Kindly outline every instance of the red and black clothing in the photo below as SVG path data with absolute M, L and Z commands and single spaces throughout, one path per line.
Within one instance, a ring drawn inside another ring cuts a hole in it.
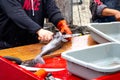
M 26 44 L 38 42 L 36 31 L 42 28 L 44 24 L 44 19 L 46 16 L 49 20 L 51 22 L 56 26 L 58 22 L 59 21 L 63 19 L 64 19 L 59 9 L 56 5 L 55 1 L 53 0 L 0 0 L 0 41 L 4 41 L 6 42 L 12 46 L 24 45 Z

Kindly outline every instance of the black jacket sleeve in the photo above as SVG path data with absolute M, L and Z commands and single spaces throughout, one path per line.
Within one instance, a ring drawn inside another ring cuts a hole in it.
M 48 11 L 46 13 L 48 17 L 50 22 L 52 22 L 56 27 L 57 25 L 57 24 L 59 21 L 64 19 L 64 18 L 60 10 L 56 4 L 55 0 L 44 0 L 45 11 Z
M 0 0 L 0 5 L 6 15 L 15 22 L 18 26 L 31 32 L 34 33 L 39 29 L 41 28 L 40 25 L 39 25 L 30 18 L 29 18 L 25 12 L 22 8 L 22 5 L 17 1 L 19 0 Z

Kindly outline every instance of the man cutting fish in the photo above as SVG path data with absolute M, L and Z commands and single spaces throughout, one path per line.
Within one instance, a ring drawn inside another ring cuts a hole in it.
M 44 42 L 48 42 L 53 39 L 53 32 L 43 29 L 44 22 L 44 18 L 48 18 L 50 22 L 51 22 L 63 33 L 70 34 L 72 33 L 69 27 L 67 22 L 62 15 L 54 0 L 0 0 L 0 49 L 8 48 L 18 46 L 35 43 L 39 42 L 39 40 Z

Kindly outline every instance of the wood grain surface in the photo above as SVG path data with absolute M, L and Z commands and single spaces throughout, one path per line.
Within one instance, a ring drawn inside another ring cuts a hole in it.
M 0 50 L 0 56 L 10 56 L 17 57 L 23 60 L 24 62 L 24 60 L 28 60 L 32 59 L 39 54 L 40 54 L 42 46 L 46 45 L 45 44 L 37 43 L 38 44 L 33 44 L 22 46 L 11 48 Z M 57 56 L 61 54 L 63 52 L 68 50 L 79 49 L 84 48 L 94 45 L 98 44 L 92 39 L 93 38 L 89 35 L 83 35 L 85 36 L 81 36 L 72 38 L 72 41 L 70 42 L 65 43 L 61 48 L 53 52 L 50 52 L 52 53 L 43 57 L 46 58 Z

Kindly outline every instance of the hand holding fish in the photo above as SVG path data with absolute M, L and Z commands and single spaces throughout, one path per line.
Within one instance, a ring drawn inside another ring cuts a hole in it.
M 38 39 L 42 42 L 48 42 L 53 39 L 53 32 L 47 30 L 41 29 L 37 31 L 38 37 Z

